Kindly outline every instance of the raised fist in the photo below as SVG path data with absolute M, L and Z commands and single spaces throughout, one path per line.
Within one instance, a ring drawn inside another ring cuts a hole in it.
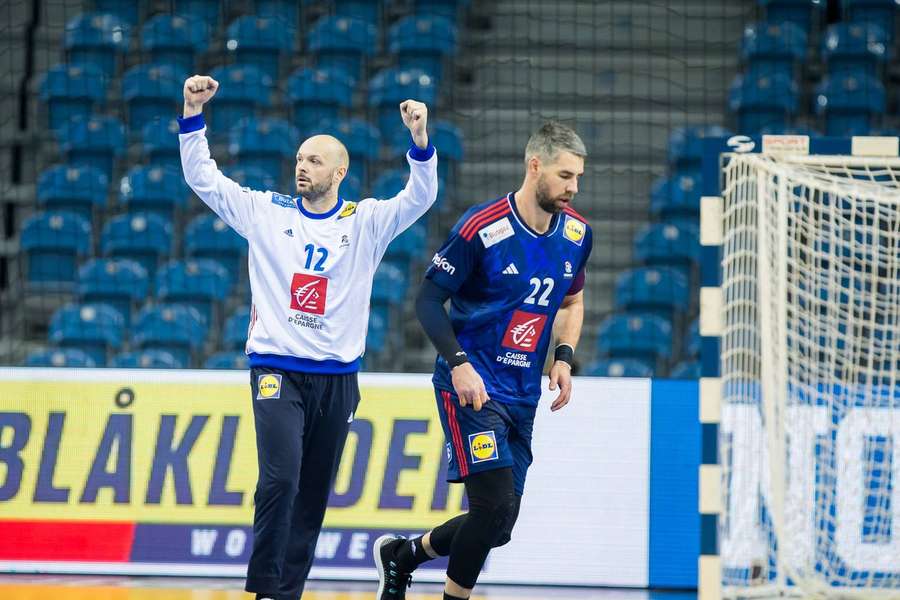
M 428 137 L 426 128 L 427 124 L 428 110 L 426 104 L 410 99 L 400 103 L 400 110 L 402 119 L 404 124 L 409 130 L 413 140 L 416 145 L 424 150 L 428 145 Z
M 200 107 L 211 99 L 215 94 L 218 88 L 218 82 L 209 76 L 199 75 L 194 75 L 186 80 L 184 86 L 184 99 L 186 105 L 194 107 Z

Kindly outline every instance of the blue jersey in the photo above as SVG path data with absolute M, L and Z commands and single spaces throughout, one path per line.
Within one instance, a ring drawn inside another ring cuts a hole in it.
M 448 239 L 435 255 L 425 277 L 451 292 L 450 320 L 460 345 L 481 377 L 492 400 L 513 404 L 537 405 L 541 395 L 541 375 L 552 334 L 553 321 L 566 295 L 577 293 L 583 287 L 585 266 L 592 248 L 592 233 L 587 221 L 570 208 L 554 215 L 546 233 L 539 234 L 528 227 L 518 213 L 512 193 L 503 198 L 476 206 L 466 212 L 453 229 Z M 438 355 L 433 380 L 436 388 L 453 391 L 448 363 Z

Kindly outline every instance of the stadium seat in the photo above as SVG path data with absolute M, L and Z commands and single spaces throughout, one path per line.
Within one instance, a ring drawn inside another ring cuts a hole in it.
M 216 353 L 208 357 L 204 363 L 203 368 L 208 369 L 224 370 L 228 369 L 233 370 L 245 370 L 249 369 L 249 361 L 247 355 L 243 352 L 238 352 L 222 352 Z
M 255 66 L 232 65 L 219 67 L 211 70 L 210 75 L 220 83 L 214 102 L 210 103 L 208 126 L 210 127 L 209 134 L 214 136 L 223 135 L 235 124 L 245 118 L 253 117 L 258 109 L 268 108 L 272 105 L 271 94 L 273 90 L 273 79 Z
M 184 236 L 184 244 L 185 256 L 191 258 L 206 258 L 215 260 L 225 267 L 228 272 L 236 276 L 247 253 L 248 249 L 247 241 L 232 229 L 216 215 L 207 213 L 194 218 L 187 226 Z
M 404 128 L 397 109 L 398 105 L 406 99 L 413 98 L 430 106 L 434 106 L 436 99 L 436 89 L 434 79 L 426 73 L 420 70 L 402 70 L 391 68 L 380 71 L 372 77 L 369 83 L 369 93 L 368 100 L 369 106 L 377 108 L 379 114 L 378 119 L 378 126 L 384 139 L 393 139 L 397 131 Z
M 616 308 L 631 310 L 651 311 L 671 317 L 673 311 L 686 312 L 690 306 L 691 294 L 688 279 L 681 269 L 670 267 L 643 267 L 624 271 L 617 278 L 615 290 L 615 300 Z
M 842 0 L 842 4 L 845 14 L 845 20 L 854 23 L 874 23 L 883 27 L 888 37 L 888 45 L 892 44 L 896 17 L 898 8 L 895 0 Z
M 632 358 L 644 361 L 655 366 L 660 359 L 670 358 L 672 351 L 672 330 L 670 322 L 659 315 L 642 313 L 614 314 L 604 319 L 598 330 L 597 349 L 603 355 L 617 359 Z
M 170 221 L 172 220 L 176 209 L 182 209 L 186 207 L 190 191 L 181 172 L 169 166 L 142 165 L 131 168 L 121 180 L 119 200 L 121 204 L 136 212 L 145 212 L 159 215 Z
M 289 166 L 293 172 L 297 149 L 300 144 L 299 134 L 293 126 L 283 119 L 270 118 L 254 119 L 246 118 L 231 129 L 229 133 L 229 153 L 244 166 L 253 166 L 273 175 L 278 182 Z
M 122 96 L 127 108 L 129 131 L 133 133 L 139 132 L 145 124 L 156 119 L 167 119 L 179 113 L 179 99 L 183 94 L 183 86 L 189 72 L 180 70 L 168 65 L 146 64 L 134 66 L 124 73 L 122 81 Z
M 124 322 L 122 315 L 112 306 L 101 303 L 90 303 L 88 304 L 69 304 L 57 310 L 51 317 L 48 336 L 49 342 L 61 348 L 70 347 L 81 349 L 93 359 L 97 366 L 106 366 L 108 352 L 120 348 L 123 342 Z
M 64 349 L 46 349 L 33 351 L 26 357 L 25 366 L 31 367 L 84 368 L 92 368 L 96 366 L 96 363 L 90 355 L 82 350 L 75 348 L 66 348 Z
M 244 306 L 235 311 L 229 316 L 224 325 L 222 341 L 221 345 L 223 349 L 234 351 L 243 350 L 247 341 L 250 318 L 250 307 Z
M 323 121 L 339 119 L 342 110 L 348 110 L 352 107 L 354 80 L 342 70 L 301 68 L 295 71 L 288 80 L 286 88 L 286 95 L 291 108 L 292 122 L 302 134 L 307 135 Z
M 67 162 L 75 166 L 89 166 L 98 168 L 109 178 L 111 178 L 115 161 L 126 149 L 126 140 L 124 127 L 118 119 L 108 116 L 94 116 L 88 119 L 74 118 L 57 131 L 60 149 Z
M 737 116 L 738 134 L 755 135 L 762 127 L 785 127 L 797 112 L 799 92 L 794 80 L 784 73 L 768 74 L 751 71 L 735 78 L 729 90 L 729 108 Z
M 449 19 L 455 23 L 459 15 L 459 11 L 469 5 L 470 0 L 414 0 L 414 13 L 418 15 L 443 16 Z
M 154 350 L 135 351 L 123 353 L 114 356 L 110 361 L 109 366 L 113 368 L 127 368 L 132 369 L 136 368 L 147 369 L 182 369 L 187 367 L 187 364 L 180 361 L 170 352 L 163 350 Z
M 239 163 L 229 167 L 222 168 L 224 174 L 234 181 L 245 187 L 259 191 L 270 191 L 278 189 L 277 181 L 273 175 L 264 170 L 254 166 L 247 166 Z
M 818 137 L 822 137 L 822 133 L 812 127 L 801 125 L 790 125 L 792 126 L 778 127 L 764 127 L 760 129 L 759 133 L 764 135 L 768 134 L 787 135 L 803 135 L 808 136 L 811 138 Z
M 64 46 L 68 55 L 68 63 L 74 65 L 94 65 L 108 77 L 115 76 L 119 58 L 127 51 L 129 42 L 129 26 L 113 14 L 90 12 L 81 14 L 73 18 L 67 23 L 64 38 Z
M 100 68 L 92 64 L 58 64 L 48 70 L 40 83 L 40 99 L 46 106 L 49 127 L 53 130 L 58 130 L 74 117 L 89 118 L 95 110 L 101 109 L 105 103 L 108 79 Z
M 876 23 L 837 23 L 830 26 L 823 37 L 822 46 L 822 58 L 830 75 L 846 72 L 852 74 L 866 74 L 880 78 L 890 57 L 889 38 L 881 25 Z
M 760 22 L 745 27 L 742 46 L 742 57 L 746 65 L 762 75 L 774 75 L 780 73 L 793 77 L 796 66 L 804 62 L 808 53 L 807 36 L 806 32 L 794 23 L 788 22 L 778 23 Z
M 654 367 L 641 360 L 632 358 L 612 359 L 599 359 L 587 365 L 583 371 L 583 375 L 597 377 L 640 377 L 642 378 L 653 377 L 654 373 Z
M 353 118 L 353 119 L 323 122 L 317 127 L 311 128 L 311 134 L 327 134 L 332 135 L 341 141 L 346 147 L 350 157 L 350 171 L 359 176 L 361 180 L 366 180 L 369 164 L 378 159 L 381 139 L 378 129 L 363 119 Z M 396 116 L 399 120 L 399 110 Z
M 675 379 L 684 379 L 695 380 L 700 378 L 701 374 L 701 363 L 698 361 L 684 361 L 675 366 L 670 373 L 670 378 Z
M 361 180 L 357 174 L 348 172 L 339 187 L 339 196 L 344 199 L 352 201 L 357 201 L 362 199 L 362 187 Z
M 391 198 L 404 189 L 409 177 L 409 170 L 394 169 L 382 172 L 372 185 L 372 196 L 380 200 L 386 200 Z
M 40 206 L 49 210 L 58 210 L 76 213 L 89 221 L 93 218 L 94 207 L 103 208 L 107 203 L 108 180 L 104 173 L 94 167 L 81 167 L 65 165 L 57 165 L 42 172 L 38 178 L 36 186 L 37 201 Z
M 702 343 L 699 327 L 699 318 L 691 322 L 688 329 L 684 355 L 691 358 L 699 358 L 701 353 Z
M 324 16 L 312 26 L 308 36 L 308 51 L 316 56 L 316 66 L 320 68 L 341 70 L 356 82 L 360 77 L 365 60 L 376 52 L 376 28 L 374 24 L 355 18 L 335 16 Z
M 22 228 L 20 246 L 28 260 L 27 279 L 29 286 L 39 286 L 45 288 L 62 288 L 71 287 L 75 280 L 78 261 L 89 253 L 91 248 L 91 225 L 86 219 L 74 213 L 62 211 L 48 211 L 34 215 L 26 220 Z
M 670 165 L 679 170 L 697 172 L 701 168 L 704 152 L 703 146 L 705 138 L 727 138 L 733 136 L 732 132 L 718 125 L 710 125 L 708 126 L 680 127 L 673 130 L 669 138 L 668 147 L 668 158 Z
M 459 128 L 448 121 L 434 121 L 429 128 L 429 142 L 439 149 L 440 158 L 438 162 L 438 173 L 440 178 L 446 181 L 451 180 L 450 171 L 454 165 L 462 161 L 464 154 L 463 136 Z M 388 151 L 391 157 L 403 157 L 410 148 L 412 142 L 408 130 L 403 128 L 393 130 L 388 147 Z
M 180 156 L 179 133 L 179 125 L 175 118 L 155 119 L 143 125 L 141 133 L 143 156 L 149 163 L 160 166 L 166 166 L 179 171 L 182 169 Z
M 654 183 L 651 189 L 651 195 L 650 210 L 653 215 L 667 219 L 686 216 L 698 218 L 700 210 L 701 184 L 701 176 L 699 170 L 676 173 L 669 177 L 661 178 Z
M 284 58 L 293 52 L 296 31 L 291 21 L 277 17 L 259 17 L 252 15 L 237 17 L 227 28 L 225 46 L 227 51 L 234 56 L 236 63 L 255 66 L 275 81 L 279 76 L 279 67 Z
M 840 73 L 826 78 L 816 89 L 816 108 L 819 115 L 824 117 L 826 134 L 832 136 L 866 135 L 873 124 L 875 119 L 884 113 L 886 108 L 886 96 L 885 89 L 881 82 L 871 76 L 863 74 L 856 75 L 847 73 Z
M 156 276 L 156 295 L 163 302 L 187 305 L 195 308 L 208 324 L 213 324 L 217 303 L 227 297 L 233 282 L 229 273 L 218 261 L 208 259 L 173 260 L 159 270 Z
M 93 0 L 93 4 L 95 11 L 103 13 L 113 14 L 122 21 L 132 27 L 138 24 L 141 14 L 146 8 L 147 4 L 147 0 L 133 0 L 129 2 L 124 2 L 121 0 Z
M 818 20 L 820 16 L 824 18 L 824 13 L 827 3 L 820 0 L 758 0 L 760 5 L 765 9 L 766 21 L 773 23 L 791 22 L 798 26 L 809 35 L 814 20 Z
M 146 350 L 152 349 L 168 351 L 181 364 L 190 366 L 192 354 L 198 353 L 204 346 L 208 331 L 206 323 L 194 307 L 178 304 L 162 304 L 143 309 L 137 317 L 132 340 L 133 347 Z
M 151 62 L 155 64 L 171 65 L 178 71 L 194 74 L 197 55 L 206 49 L 208 42 L 208 29 L 206 22 L 188 19 L 182 16 L 167 14 L 159 14 L 148 20 L 141 29 L 141 42 L 143 51 L 148 55 Z
M 387 305 L 402 303 L 406 293 L 407 283 L 407 279 L 404 270 L 395 265 L 383 261 L 376 271 L 374 278 L 371 298 L 373 303 L 379 303 Z
M 334 0 L 334 11 L 336 16 L 352 18 L 364 21 L 377 27 L 379 25 L 382 2 L 370 0 Z
M 402 70 L 419 69 L 431 75 L 437 85 L 443 79 L 443 60 L 456 54 L 457 42 L 457 28 L 449 18 L 438 16 L 419 16 L 413 15 L 401 19 L 391 26 L 387 35 L 389 51 L 397 56 L 397 67 Z
M 645 226 L 638 234 L 635 240 L 635 258 L 643 264 L 665 266 L 670 265 L 691 268 L 699 262 L 700 255 L 699 228 L 669 223 L 656 223 Z
M 222 18 L 222 9 L 228 5 L 220 0 L 173 0 L 174 4 L 174 14 L 186 18 L 192 22 L 196 22 L 208 24 L 211 29 L 216 29 Z
M 126 259 L 92 259 L 78 270 L 77 294 L 80 301 L 86 303 L 105 303 L 115 308 L 122 316 L 125 327 L 129 326 L 131 321 L 132 307 L 140 304 L 147 298 L 149 291 L 149 280 L 146 269 L 136 262 Z
M 150 213 L 132 213 L 111 218 L 104 227 L 101 236 L 100 248 L 102 256 L 131 259 L 143 266 L 151 280 L 155 275 L 159 261 L 169 256 L 172 248 L 172 226 L 170 222 L 158 215 Z
M 255 0 L 255 14 L 261 17 L 276 17 L 286 22 L 288 27 L 296 28 L 299 21 L 301 6 L 306 2 L 294 0 Z
M 409 261 L 415 257 L 424 256 L 427 237 L 427 229 L 423 217 L 404 231 L 393 240 L 388 247 L 385 255 L 385 259 L 397 262 Z
M 375 305 L 371 307 L 369 317 L 366 338 L 366 351 L 369 352 L 379 353 L 385 350 L 387 346 L 389 331 L 388 325 L 389 321 L 388 311 L 383 307 Z

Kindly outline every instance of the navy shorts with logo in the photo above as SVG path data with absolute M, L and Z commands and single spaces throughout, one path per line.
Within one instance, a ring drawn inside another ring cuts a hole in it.
M 446 440 L 447 456 L 449 464 L 447 482 L 461 482 L 470 474 L 512 466 L 516 494 L 523 495 L 527 471 L 532 461 L 531 441 L 536 408 L 531 406 L 511 405 L 492 400 L 483 405 L 481 411 L 475 411 L 471 405 L 460 407 L 458 397 L 452 392 L 435 388 L 437 406 Z

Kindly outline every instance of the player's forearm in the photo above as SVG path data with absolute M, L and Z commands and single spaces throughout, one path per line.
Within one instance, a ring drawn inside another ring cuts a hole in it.
M 183 107 L 183 111 L 182 115 L 184 118 L 195 116 L 202 113 L 202 104 L 196 104 L 185 102 Z
M 580 293 L 572 297 L 573 299 L 568 304 L 563 306 L 557 313 L 553 328 L 554 336 L 556 340 L 555 345 L 564 344 L 570 345 L 574 350 L 577 346 L 578 342 L 580 338 L 584 314 L 584 307 L 582 294 Z
M 444 303 L 449 296 L 449 292 L 428 279 L 424 279 L 415 302 L 416 315 L 426 334 L 441 356 L 447 361 L 451 368 L 466 361 L 465 355 L 453 330 L 451 321 L 444 307 Z

